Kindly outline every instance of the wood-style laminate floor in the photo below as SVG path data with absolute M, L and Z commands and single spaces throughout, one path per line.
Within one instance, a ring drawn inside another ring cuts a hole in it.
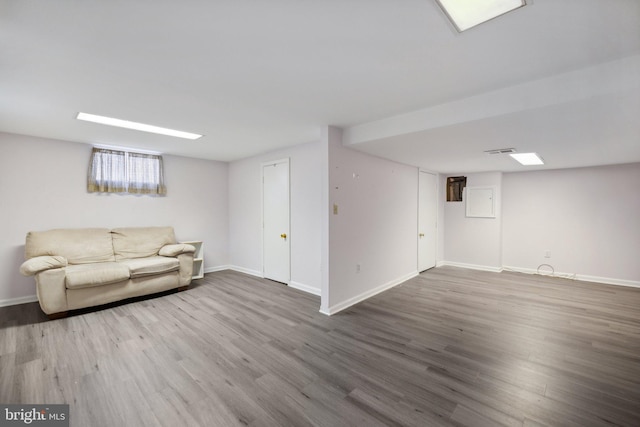
M 444 267 L 430 270 L 399 286 L 329 318 L 319 313 L 319 298 L 279 284 L 230 271 L 207 274 L 189 290 L 77 314 L 62 320 L 47 321 L 36 304 L 0 308 L 0 403 L 70 403 L 71 426 L 474 426 L 640 426 L 640 290 L 513 273 L 489 273 Z

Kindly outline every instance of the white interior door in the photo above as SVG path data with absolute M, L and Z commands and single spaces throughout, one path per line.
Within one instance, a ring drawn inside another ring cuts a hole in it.
M 263 277 L 287 284 L 290 280 L 290 212 L 289 159 L 263 163 Z
M 419 183 L 418 244 L 418 271 L 423 271 L 435 266 L 436 262 L 437 220 L 437 184 L 436 175 L 422 171 L 419 171 Z

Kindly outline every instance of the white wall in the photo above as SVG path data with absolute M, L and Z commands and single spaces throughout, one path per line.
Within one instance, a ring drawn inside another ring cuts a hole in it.
M 466 200 L 462 202 L 444 202 L 444 263 L 450 265 L 457 265 L 466 267 L 498 271 L 502 268 L 502 223 L 501 202 L 502 172 L 490 172 L 486 173 L 458 174 L 449 174 L 443 177 L 441 193 L 446 192 L 446 176 L 467 176 L 467 188 L 489 186 L 495 188 L 496 218 L 467 218 L 465 208 Z
M 329 163 L 328 181 L 329 208 L 329 274 L 328 295 L 323 294 L 321 311 L 327 314 L 334 313 L 399 283 L 417 274 L 418 169 L 376 157 L 343 147 L 339 130 L 332 128 L 329 133 L 328 147 Z M 335 204 L 338 210 L 336 215 L 332 209 Z
M 417 169 L 342 147 L 340 129 L 328 128 L 323 131 L 324 140 L 234 162 L 230 164 L 164 155 L 168 196 L 160 197 L 87 194 L 86 173 L 91 147 L 85 144 L 0 133 L 0 200 L 0 304 L 31 299 L 35 293 L 34 279 L 20 276 L 18 269 L 23 260 L 25 234 L 29 231 L 66 227 L 174 225 L 178 240 L 204 240 L 206 271 L 229 267 L 261 276 L 262 266 L 261 221 L 261 162 L 288 157 L 291 161 L 291 211 L 292 285 L 322 295 L 321 311 L 330 315 L 417 274 Z M 467 173 L 467 186 L 493 186 L 497 189 L 496 219 L 466 218 L 464 203 L 444 202 L 446 176 L 440 176 L 438 263 L 499 270 L 503 266 L 533 272 L 542 263 L 552 264 L 556 272 L 578 274 L 578 278 L 640 286 L 640 192 L 635 188 L 640 181 L 640 164 L 516 173 Z M 333 204 L 338 206 L 338 215 L 333 215 Z M 551 251 L 551 258 L 543 258 L 546 250 Z
M 44 230 L 54 228 L 83 227 L 157 226 L 172 225 L 179 240 L 204 240 L 205 268 L 209 270 L 228 264 L 228 201 L 227 167 L 225 163 L 164 155 L 165 176 L 168 192 L 167 197 L 160 197 L 86 193 L 86 176 L 91 147 L 85 144 L 0 133 L 0 199 L 2 203 L 0 216 L 0 304 L 15 302 L 21 298 L 36 295 L 34 278 L 21 276 L 18 270 L 24 259 L 24 244 L 26 233 L 31 230 Z
M 640 286 L 640 173 L 640 163 L 624 165 L 504 174 L 503 179 L 503 215 L 504 249 L 503 264 L 508 267 L 525 270 L 535 271 L 540 264 L 550 264 L 560 273 L 576 274 L 583 279 Z M 551 251 L 551 258 L 544 258 L 546 250 Z
M 291 252 L 291 281 L 290 285 L 319 295 L 321 291 L 321 237 L 322 233 L 321 210 L 321 183 L 322 177 L 321 146 L 319 142 L 313 142 L 233 162 L 229 166 L 229 218 L 230 240 L 230 261 L 232 269 L 262 276 L 261 179 L 261 163 L 286 158 L 290 158 L 291 208 L 290 214 L 291 222 L 290 236 Z

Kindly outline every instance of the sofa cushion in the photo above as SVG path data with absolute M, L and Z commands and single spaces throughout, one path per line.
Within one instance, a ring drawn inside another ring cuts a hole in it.
M 119 263 L 128 266 L 130 277 L 133 278 L 170 272 L 179 270 L 179 262 L 177 258 L 173 258 L 160 256 L 154 256 L 154 257 L 131 259 L 119 261 Z
M 76 265 L 71 265 L 65 268 L 65 283 L 67 289 L 77 289 L 105 285 L 127 280 L 129 279 L 130 275 L 128 266 L 115 262 L 105 262 L 101 263 Z
M 112 230 L 113 248 L 116 260 L 142 258 L 154 256 L 158 255 L 159 251 L 163 246 L 176 243 L 173 227 L 140 227 L 138 228 L 117 228 Z
M 25 258 L 30 259 L 39 256 L 63 256 L 69 264 L 80 264 L 115 261 L 110 230 L 103 228 L 86 228 L 84 229 L 57 229 L 45 231 L 32 231 L 27 234 L 25 248 Z

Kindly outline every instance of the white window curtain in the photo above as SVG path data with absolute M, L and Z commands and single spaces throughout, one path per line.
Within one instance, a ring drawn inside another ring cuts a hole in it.
M 166 194 L 166 188 L 164 184 L 162 156 L 130 152 L 128 155 L 128 192 L 136 194 L 158 194 L 162 195 Z
M 162 156 L 156 155 L 128 152 L 102 148 L 93 148 L 87 178 L 87 188 L 89 192 L 127 193 L 136 194 L 149 194 L 166 195 L 166 189 L 164 182 Z
M 87 190 L 90 192 L 104 192 L 121 193 L 126 192 L 127 188 L 126 167 L 126 157 L 125 152 L 99 148 L 93 148 L 88 174 Z

